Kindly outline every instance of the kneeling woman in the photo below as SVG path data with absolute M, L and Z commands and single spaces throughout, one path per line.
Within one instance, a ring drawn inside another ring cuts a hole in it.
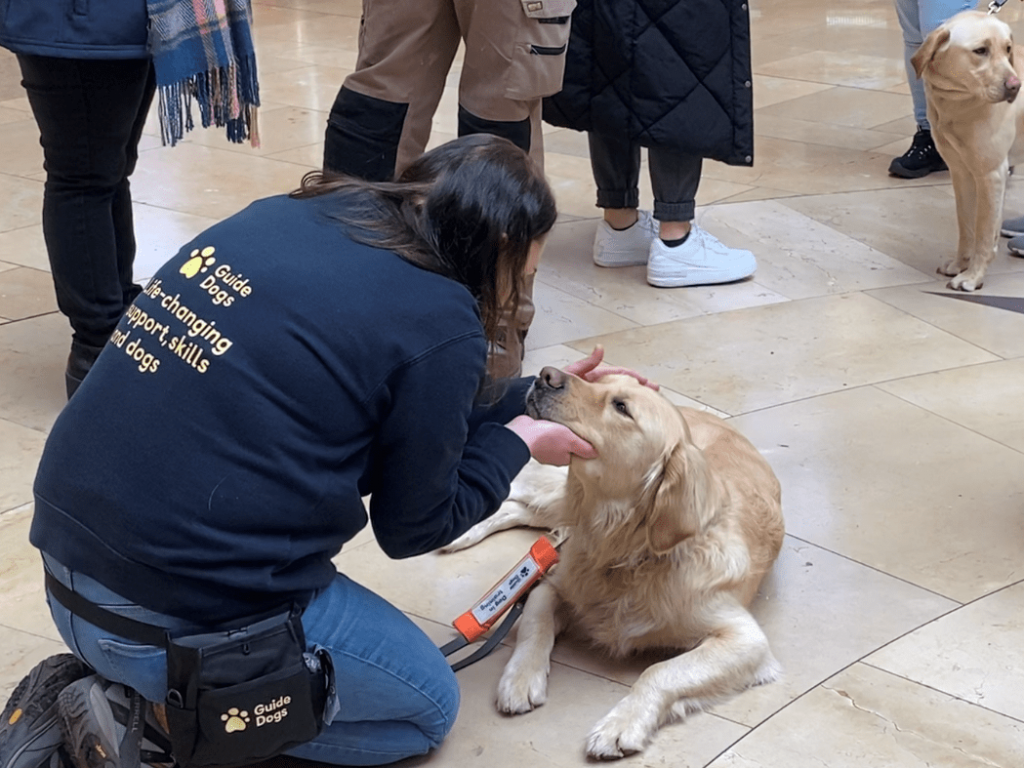
M 135 303 L 52 429 L 38 472 L 32 538 L 53 578 L 93 603 L 158 627 L 224 627 L 283 607 L 298 606 L 309 649 L 326 650 L 335 668 L 338 695 L 326 705 L 330 725 L 288 754 L 328 764 L 373 765 L 425 752 L 440 743 L 453 725 L 460 699 L 456 680 L 437 648 L 402 612 L 336 570 L 331 559 L 370 521 L 380 548 L 393 559 L 434 551 L 495 511 L 531 454 L 542 462 L 567 464 L 571 453 L 592 457 L 594 449 L 564 427 L 522 416 L 527 379 L 508 381 L 495 396 L 484 371 L 502 307 L 516 299 L 525 275 L 532 272 L 557 214 L 550 188 L 525 153 L 503 139 L 477 134 L 428 152 L 392 184 L 308 176 L 292 195 L 264 199 L 202 233 L 162 267 Z M 66 643 L 103 679 L 129 684 L 151 701 L 163 702 L 167 693 L 166 651 L 105 632 L 51 599 L 51 612 Z M 569 367 L 585 374 L 594 360 Z M 369 516 L 361 500 L 371 495 Z

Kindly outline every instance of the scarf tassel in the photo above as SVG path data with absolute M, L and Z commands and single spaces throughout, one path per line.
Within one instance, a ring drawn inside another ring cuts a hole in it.
M 242 143 L 248 139 L 254 148 L 259 146 L 257 111 L 259 100 L 255 54 L 239 58 L 235 63 L 198 73 L 180 81 L 159 87 L 159 112 L 162 144 L 173 146 L 194 126 L 192 113 L 193 99 L 198 109 L 201 123 L 204 128 L 212 126 L 225 127 L 228 140 L 234 143 Z

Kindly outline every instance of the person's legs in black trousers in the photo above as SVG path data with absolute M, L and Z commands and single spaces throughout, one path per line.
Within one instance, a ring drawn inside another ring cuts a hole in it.
M 73 336 L 66 377 L 69 398 L 80 383 L 127 308 L 140 290 L 132 275 L 136 248 L 129 180 L 137 162 L 139 140 L 156 87 L 150 59 L 89 60 L 20 55 L 18 59 L 31 108 L 40 131 L 46 174 L 43 208 L 43 230 L 59 308 L 72 325 Z
M 594 262 L 609 267 L 646 264 L 648 284 L 659 287 L 678 287 L 732 282 L 754 274 L 757 260 L 750 251 L 729 248 L 694 223 L 696 195 L 699 187 L 703 161 L 701 157 L 662 147 L 648 148 L 648 160 L 654 199 L 653 214 L 639 209 L 638 183 L 640 167 L 640 146 L 634 142 L 590 133 L 589 138 L 592 167 L 598 190 L 597 205 L 604 208 L 603 221 L 599 223 L 594 246 Z

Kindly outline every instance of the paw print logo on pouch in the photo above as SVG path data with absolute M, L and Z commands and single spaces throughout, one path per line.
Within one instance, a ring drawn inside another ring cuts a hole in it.
M 221 715 L 221 719 L 225 724 L 225 733 L 231 733 L 239 731 L 243 731 L 247 728 L 247 724 L 250 720 L 248 713 L 243 710 L 241 711 L 236 708 L 232 707 L 226 713 Z
M 190 257 L 180 269 L 179 272 L 188 278 L 192 278 L 202 272 L 206 272 L 217 260 L 212 256 L 216 248 L 209 246 L 202 249 L 195 249 L 191 252 Z

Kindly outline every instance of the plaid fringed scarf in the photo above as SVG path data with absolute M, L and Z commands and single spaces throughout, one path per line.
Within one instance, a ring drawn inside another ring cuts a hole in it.
M 147 0 L 149 23 L 149 49 L 153 58 L 159 95 L 159 111 L 163 144 L 173 145 L 194 127 L 191 110 L 193 98 L 197 102 L 203 127 L 226 127 L 228 140 L 239 144 L 248 138 L 253 147 L 259 146 L 256 116 L 259 98 L 254 47 L 252 37 L 250 0 Z

